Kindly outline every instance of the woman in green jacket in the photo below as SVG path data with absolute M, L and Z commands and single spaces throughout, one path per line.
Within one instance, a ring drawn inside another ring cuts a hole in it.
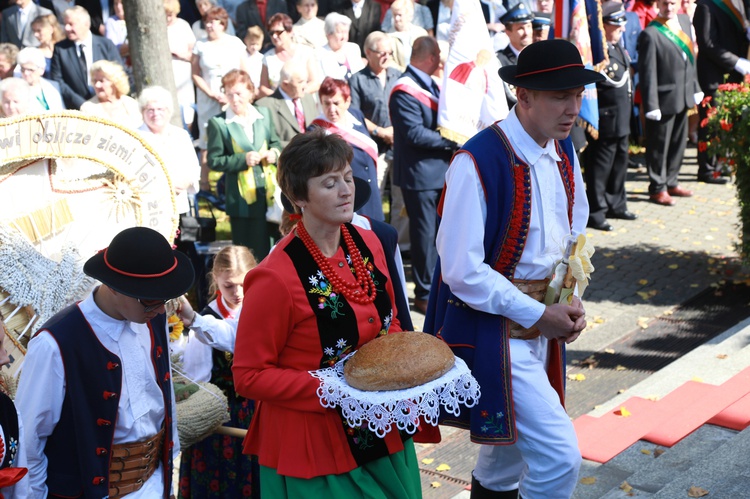
M 228 107 L 226 111 L 210 119 L 207 126 L 208 142 L 207 157 L 209 166 L 212 170 L 226 172 L 226 212 L 230 218 L 233 243 L 248 246 L 259 261 L 270 252 L 271 238 L 278 238 L 278 225 L 266 222 L 267 199 L 272 199 L 275 171 L 275 164 L 282 148 L 270 117 L 270 112 L 265 108 L 252 105 L 255 89 L 250 77 L 245 71 L 236 69 L 228 72 L 222 79 L 222 89 L 228 100 Z

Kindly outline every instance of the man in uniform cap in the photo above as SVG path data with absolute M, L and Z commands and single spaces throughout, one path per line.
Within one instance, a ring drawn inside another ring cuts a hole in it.
M 551 14 L 540 12 L 534 12 L 534 16 L 532 22 L 533 35 L 532 36 L 532 43 L 548 39 L 550 38 L 549 34 L 551 29 Z
M 632 106 L 632 89 L 629 57 L 619 42 L 627 20 L 622 2 L 609 0 L 602 5 L 602 16 L 606 39 L 609 61 L 608 66 L 602 70 L 605 80 L 597 84 L 599 115 L 599 129 L 597 139 L 591 136 L 587 137 L 589 145 L 584 152 L 585 175 L 590 213 L 589 213 L 588 227 L 604 231 L 613 231 L 613 226 L 607 221 L 607 217 L 632 221 L 638 217 L 627 209 L 625 182 L 627 173 L 630 117 Z
M 453 156 L 437 212 L 441 219 L 437 239 L 439 259 L 435 274 L 443 281 L 433 286 L 423 331 L 437 334 L 468 364 L 483 390 L 477 405 L 455 417 L 444 413 L 440 422 L 470 429 L 472 442 L 482 444 L 473 474 L 471 493 L 472 499 L 498 498 L 559 498 L 570 497 L 576 485 L 581 459 L 574 428 L 562 404 L 564 380 L 563 345 L 575 340 L 586 325 L 585 312 L 580 299 L 547 305 L 543 302 L 550 276 L 564 255 L 565 242 L 585 232 L 588 209 L 580 168 L 569 135 L 579 111 L 585 84 L 601 81 L 604 76 L 584 68 L 577 48 L 568 41 L 557 39 L 533 43 L 518 55 L 518 64 L 500 68 L 500 77 L 517 88 L 518 101 L 505 119 L 476 134 Z
M 526 47 L 532 43 L 532 37 L 533 31 L 532 26 L 533 14 L 522 1 L 509 9 L 500 19 L 505 27 L 505 33 L 509 40 L 508 46 L 496 54 L 502 66 L 508 66 L 516 64 L 519 53 Z M 504 87 L 509 110 L 516 102 L 515 88 L 505 82 Z
M 29 343 L 16 402 L 23 419 L 32 497 L 87 497 L 168 498 L 171 494 L 172 458 L 179 450 L 175 417 L 174 394 L 171 379 L 165 301 L 183 295 L 192 285 L 195 274 L 187 256 L 172 249 L 171 245 L 159 232 L 143 227 L 133 227 L 118 233 L 108 247 L 90 258 L 83 266 L 84 273 L 102 282 L 87 298 L 62 310 L 43 325 Z

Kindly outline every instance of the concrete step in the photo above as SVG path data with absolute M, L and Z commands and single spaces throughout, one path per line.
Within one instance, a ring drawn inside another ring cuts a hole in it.
M 750 428 L 741 432 L 691 467 L 677 476 L 657 493 L 653 495 L 653 499 L 673 499 L 677 497 L 686 497 L 688 490 L 692 487 L 699 487 L 709 492 L 706 497 L 721 499 L 746 498 L 750 496 L 750 469 L 747 458 L 750 453 Z
M 625 480 L 634 489 L 628 493 L 641 495 L 656 493 L 673 480 L 678 473 L 689 469 L 735 436 L 738 432 L 710 425 L 704 425 L 677 444 L 670 448 L 661 447 L 646 441 L 639 441 L 602 466 L 590 461 L 585 461 L 579 474 L 580 478 L 588 477 L 595 478 L 596 482 L 592 484 L 579 483 L 573 497 L 577 499 L 596 499 L 606 497 L 619 497 L 624 491 L 620 488 Z M 632 497 L 625 495 L 621 497 Z

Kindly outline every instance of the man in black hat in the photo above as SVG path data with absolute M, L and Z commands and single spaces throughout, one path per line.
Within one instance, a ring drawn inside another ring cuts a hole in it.
M 639 35 L 637 46 L 639 57 L 639 74 L 645 121 L 646 160 L 650 182 L 649 188 L 650 202 L 670 207 L 676 203 L 673 197 L 691 197 L 693 192 L 680 186 L 678 180 L 687 138 L 687 112 L 702 100 L 703 95 L 696 79 L 691 25 L 688 15 L 677 13 L 678 6 L 675 0 L 657 0 L 658 15 Z
M 701 88 L 707 97 L 713 97 L 721 83 L 741 83 L 745 75 L 750 74 L 750 62 L 746 57 L 748 53 L 748 40 L 750 29 L 746 27 L 747 21 L 738 8 L 743 2 L 715 2 L 711 0 L 698 0 L 696 3 L 693 24 L 700 55 L 696 62 L 697 78 Z M 722 184 L 729 180 L 722 177 L 716 157 L 710 157 L 706 150 L 706 142 L 711 140 L 706 127 L 699 127 L 698 166 L 698 180 L 702 182 Z M 711 99 L 707 99 L 704 105 L 699 105 L 698 110 L 701 123 L 706 119 L 712 104 Z
M 108 247 L 89 259 L 82 270 L 102 283 L 86 299 L 64 309 L 44 324 L 29 343 L 16 402 L 22 415 L 33 497 L 89 497 L 168 498 L 171 494 L 172 458 L 179 450 L 170 367 L 165 302 L 185 293 L 193 283 L 194 273 L 188 258 L 174 249 L 162 235 L 150 228 L 136 227 L 119 232 Z
M 505 27 L 505 32 L 509 39 L 509 43 L 506 48 L 495 53 L 502 66 L 508 66 L 516 64 L 519 53 L 533 41 L 533 34 L 532 21 L 534 16 L 524 3 L 520 2 L 506 12 L 500 19 Z M 505 82 L 504 87 L 509 110 L 516 102 L 515 87 Z
M 608 66 L 602 70 L 605 80 L 597 84 L 597 90 L 599 113 L 599 129 L 597 138 L 588 135 L 588 146 L 584 152 L 585 175 L 590 213 L 587 226 L 598 230 L 613 231 L 613 226 L 607 221 L 607 217 L 628 220 L 634 220 L 638 217 L 627 209 L 625 182 L 627 173 L 630 117 L 632 106 L 632 90 L 629 57 L 619 42 L 627 21 L 622 3 L 614 0 L 608 0 L 602 6 L 602 15 L 609 59 Z
M 535 42 L 520 53 L 517 65 L 500 68 L 501 79 L 517 87 L 518 102 L 505 119 L 476 134 L 453 156 L 439 206 L 440 226 L 437 238 L 441 282 L 434 285 L 423 330 L 436 333 L 468 364 L 483 390 L 477 405 L 455 417 L 447 414 L 440 422 L 470 429 L 473 442 L 483 444 L 473 474 L 471 498 L 479 499 L 524 497 L 528 498 L 569 497 L 575 488 L 581 459 L 573 426 L 563 406 L 564 363 L 561 356 L 564 344 L 575 340 L 586 325 L 584 307 L 576 296 L 568 303 L 543 304 L 550 277 L 565 255 L 566 243 L 584 232 L 589 212 L 580 169 L 569 135 L 579 111 L 585 84 L 604 80 L 602 75 L 584 68 L 579 52 L 572 43 L 560 39 Z

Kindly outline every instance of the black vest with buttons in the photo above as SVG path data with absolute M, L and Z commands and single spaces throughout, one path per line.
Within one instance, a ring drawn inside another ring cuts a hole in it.
M 59 346 L 64 366 L 66 387 L 60 420 L 47 440 L 45 451 L 48 461 L 46 482 L 50 497 L 80 497 L 100 499 L 109 495 L 109 467 L 123 374 L 120 359 L 101 344 L 79 308 L 74 304 L 55 315 L 42 328 L 50 333 Z M 163 423 L 165 430 L 162 460 L 165 486 L 164 497 L 169 498 L 172 469 L 172 412 L 169 363 L 165 315 L 158 315 L 148 324 L 152 340 L 151 359 L 164 400 L 165 416 Z

